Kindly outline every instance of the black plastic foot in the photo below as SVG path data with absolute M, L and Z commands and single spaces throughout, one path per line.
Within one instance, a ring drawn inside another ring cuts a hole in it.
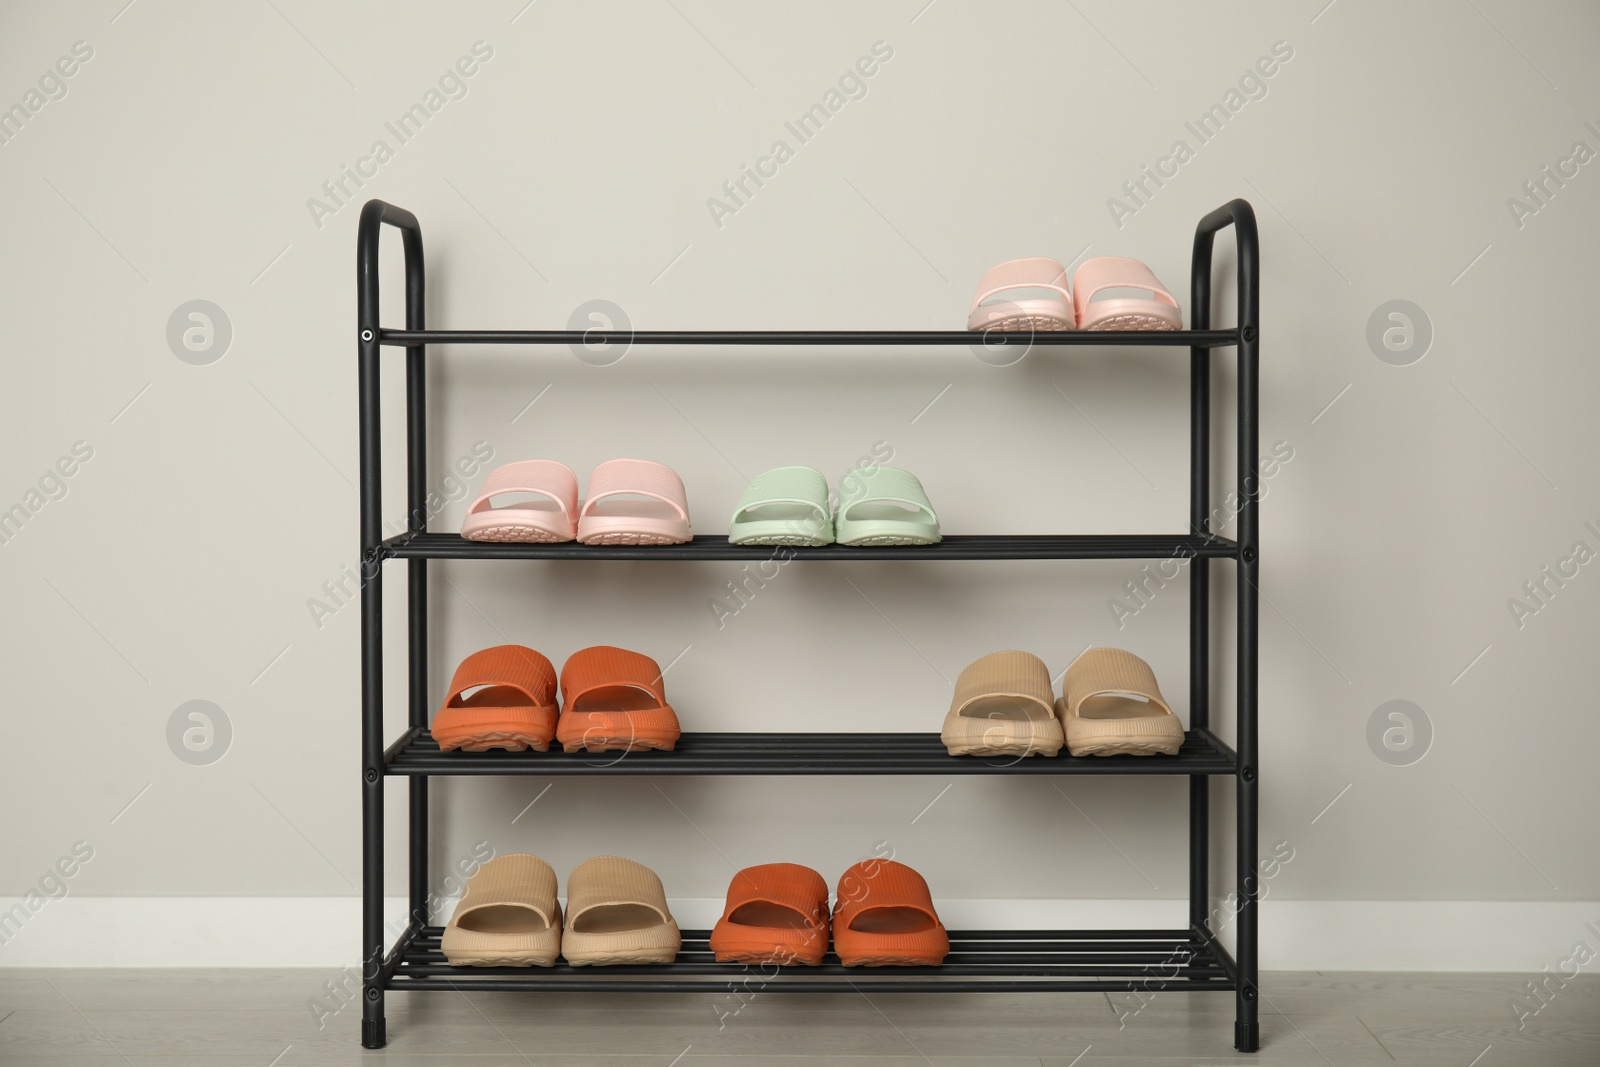
M 1236 1021 L 1235 1034 L 1235 1047 L 1238 1052 L 1253 1053 L 1259 1051 L 1259 1022 L 1245 1023 Z
M 362 1023 L 362 1046 L 367 1049 L 380 1049 L 386 1046 L 386 1020 L 381 1019 L 371 1020 L 364 1019 Z

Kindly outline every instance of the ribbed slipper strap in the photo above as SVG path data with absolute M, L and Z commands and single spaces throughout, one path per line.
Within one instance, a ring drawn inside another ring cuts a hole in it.
M 468 880 L 464 893 L 454 913 L 452 923 L 458 923 L 462 916 L 481 908 L 499 906 L 521 906 L 537 912 L 549 926 L 559 926 L 560 914 L 557 899 L 557 879 L 554 871 L 546 861 L 529 854 L 509 854 L 492 859 L 478 868 Z
M 554 706 L 556 691 L 556 673 L 549 659 L 537 651 L 520 645 L 508 644 L 480 650 L 465 658 L 453 674 L 446 705 L 466 690 L 480 686 L 509 686 L 524 692 L 533 704 L 542 707 Z
M 586 912 L 602 907 L 620 905 L 641 905 L 656 911 L 663 923 L 672 921 L 661 880 L 652 870 L 637 862 L 617 857 L 602 856 L 589 859 L 578 865 L 568 878 L 568 928 L 572 930 Z
M 1153 671 L 1145 661 L 1128 651 L 1110 648 L 1093 648 L 1082 653 L 1067 670 L 1063 679 L 1063 694 L 1070 714 L 1076 716 L 1083 702 L 1094 697 L 1109 694 L 1130 694 L 1143 697 L 1170 713 L 1172 709 L 1161 694 Z
M 1053 695 L 1048 668 L 1036 655 L 1023 651 L 1009 650 L 991 653 L 969 664 L 958 676 L 951 705 L 951 714 L 964 715 L 972 704 L 981 700 L 1013 699 L 1026 708 L 1029 717 L 1053 718 Z

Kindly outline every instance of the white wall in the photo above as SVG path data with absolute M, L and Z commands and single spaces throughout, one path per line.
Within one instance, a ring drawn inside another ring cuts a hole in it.
M 1271 902 L 1523 902 L 1538 928 L 1512 966 L 1559 960 L 1600 908 L 1600 861 L 1590 842 L 1600 581 L 1586 565 L 1520 626 L 1507 602 L 1581 541 L 1600 551 L 1591 405 L 1600 376 L 1589 338 L 1600 180 L 1587 165 L 1519 220 L 1507 200 L 1575 150 L 1600 151 L 1600 83 L 1589 57 L 1600 15 L 1586 3 L 1114 5 L 932 3 L 745 5 L 729 3 L 211 4 L 111 0 L 91 5 L 11 4 L 0 13 L 0 105 L 19 101 L 60 56 L 93 51 L 0 149 L 5 348 L 0 506 L 43 504 L 0 548 L 9 682 L 0 894 L 22 896 L 80 841 L 93 853 L 64 883 L 73 898 L 216 897 L 348 898 L 359 886 L 357 609 L 315 617 L 310 602 L 354 564 L 357 508 L 353 256 L 358 203 L 373 195 L 415 211 L 424 227 L 433 325 L 561 328 L 586 300 L 613 300 L 637 328 L 959 328 L 981 271 L 1017 255 L 1141 257 L 1186 302 L 1190 238 L 1200 214 L 1237 195 L 1256 205 L 1264 250 L 1262 448 L 1292 447 L 1263 504 L 1262 841 L 1294 849 L 1271 886 Z M 456 348 L 433 351 L 431 482 L 482 441 L 506 459 L 559 457 L 581 474 L 614 455 L 655 457 L 683 473 L 700 532 L 718 533 L 747 477 L 776 464 L 813 463 L 834 478 L 881 440 L 923 480 L 949 533 L 1176 530 L 1186 521 L 1186 357 L 1173 351 L 1059 349 L 995 369 L 963 350 L 636 350 L 602 368 L 558 350 Z M 710 606 L 736 565 L 645 563 L 436 565 L 435 701 L 463 654 L 510 639 L 562 658 L 589 643 L 616 643 L 671 661 L 668 691 L 687 729 L 936 730 L 959 668 L 994 648 L 1029 648 L 1059 671 L 1086 644 L 1118 644 L 1145 656 L 1186 714 L 1186 593 L 1176 584 L 1120 626 L 1108 607 L 1137 564 L 793 564 L 720 630 Z M 1172 901 L 1185 891 L 1185 788 L 1178 780 L 973 778 L 935 779 L 560 780 L 515 822 L 545 780 L 438 781 L 434 791 L 437 875 L 479 843 L 542 854 L 560 870 L 605 851 L 651 863 L 677 900 L 715 900 L 736 866 L 787 858 L 836 874 L 884 839 L 948 900 L 1054 901 L 1070 923 L 1076 900 Z M 1368 719 L 1396 698 L 1421 706 L 1435 735 L 1425 760 L 1392 766 L 1368 747 Z M 1391 299 L 1422 307 L 1434 335 L 1425 359 L 1396 367 L 1368 347 L 1368 320 Z M 192 766 L 169 748 L 168 719 L 191 699 L 219 705 L 233 732 L 222 760 Z M 222 307 L 233 336 L 221 359 L 195 366 L 168 346 L 168 318 L 196 298 Z M 893 55 L 808 144 L 785 129 L 879 41 Z M 491 54 L 406 144 L 386 128 L 474 47 Z M 1208 144 L 1187 129 L 1273 50 L 1291 52 Z M 733 214 L 714 218 L 707 201 L 783 139 L 794 155 Z M 1108 200 L 1183 138 L 1194 155 L 1138 209 L 1115 218 Z M 73 943 L 43 912 L 0 949 L 0 965 Z M 382 139 L 394 155 L 341 207 L 320 192 Z M 389 889 L 403 891 L 403 785 L 393 784 Z M 27 495 L 76 444 L 92 453 L 48 500 Z M 1328 930 L 1329 961 L 1363 935 L 1379 966 L 1390 934 Z M 392 643 L 391 725 L 404 719 L 398 642 Z M 458 487 L 433 528 L 455 529 L 465 508 Z M 1218 662 L 1232 660 L 1225 595 Z M 385 282 L 399 294 L 397 241 Z

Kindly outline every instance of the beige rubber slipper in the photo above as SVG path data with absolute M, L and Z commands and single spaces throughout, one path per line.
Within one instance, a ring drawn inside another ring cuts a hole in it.
M 567 910 L 569 916 L 563 936 L 562 955 L 573 967 L 596 965 L 672 963 L 681 945 L 680 931 L 670 913 L 660 878 L 646 866 L 627 859 L 604 856 L 588 859 L 574 869 L 568 879 Z
M 561 911 L 556 898 L 557 878 L 549 863 L 530 854 L 506 854 L 486 862 L 469 877 L 464 893 L 442 935 L 442 949 L 451 966 L 553 966 L 561 948 Z
M 1064 742 L 1062 723 L 1056 717 L 1052 703 L 1052 688 L 1048 668 L 1039 658 L 1027 652 L 1011 650 L 987 654 L 963 669 L 956 682 L 953 699 L 940 736 L 950 755 L 1057 755 Z
M 1110 648 L 1091 648 L 1080 655 L 1066 671 L 1063 681 L 1063 696 L 1056 706 L 1064 725 L 1066 743 L 1072 756 L 1177 754 L 1184 740 L 1184 727 L 1163 698 L 1150 665 L 1129 651 Z

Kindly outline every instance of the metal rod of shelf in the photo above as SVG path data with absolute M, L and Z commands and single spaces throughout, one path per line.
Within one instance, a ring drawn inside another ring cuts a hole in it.
M 1069 331 L 1022 333 L 951 331 L 837 330 L 667 331 L 393 330 L 380 330 L 378 343 L 389 346 L 412 346 L 428 344 L 539 345 L 728 345 L 758 347 L 781 346 L 993 346 L 1007 344 L 1022 346 L 1147 347 L 1172 346 L 1194 348 L 1236 347 L 1239 343 L 1238 330 L 1140 331 Z
M 788 978 L 743 980 L 738 974 L 714 980 L 697 979 L 609 980 L 599 975 L 580 978 L 477 978 L 458 975 L 410 979 L 397 976 L 386 985 L 392 990 L 437 990 L 441 991 L 631 993 L 666 992 L 750 992 L 749 984 L 759 984 L 759 992 L 806 993 L 860 993 L 1107 992 L 1150 992 L 1194 990 L 1232 991 L 1235 984 L 1225 979 L 1197 980 L 1144 978 L 1121 980 L 974 980 L 935 975 L 911 981 L 865 975 L 843 980 Z

